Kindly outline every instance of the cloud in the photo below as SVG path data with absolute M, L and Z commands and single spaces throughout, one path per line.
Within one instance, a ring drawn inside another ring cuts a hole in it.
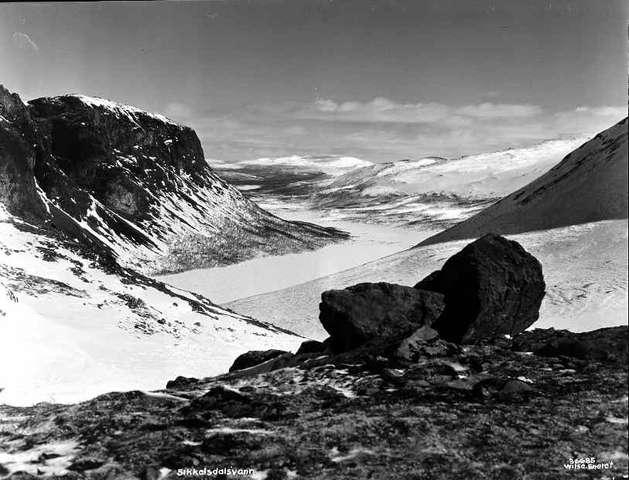
M 12 40 L 14 45 L 18 48 L 22 50 L 30 51 L 35 53 L 39 53 L 39 48 L 37 44 L 32 40 L 28 34 L 21 32 L 14 32 L 12 36 Z
M 187 104 L 179 102 L 169 102 L 166 106 L 164 111 L 165 115 L 176 120 L 182 121 L 190 118 L 193 113 L 191 108 Z
M 542 113 L 542 108 L 536 105 L 522 104 L 504 104 L 482 103 L 477 105 L 470 105 L 462 107 L 455 111 L 459 114 L 473 117 L 484 118 L 515 118 L 530 117 L 538 115 Z
M 460 105 L 447 105 L 439 102 L 401 103 L 382 97 L 366 101 L 321 99 L 309 102 L 280 102 L 263 105 L 248 105 L 236 111 L 220 114 L 214 110 L 198 111 L 185 105 L 176 103 L 169 105 L 166 114 L 194 127 L 202 141 L 207 155 L 229 161 L 266 157 L 278 157 L 294 155 L 335 155 L 360 157 L 375 162 L 435 155 L 453 158 L 465 155 L 530 146 L 546 140 L 570 137 L 587 138 L 611 126 L 627 115 L 624 107 L 608 106 L 582 106 L 556 111 L 526 103 L 508 102 L 499 103 L 489 102 Z
M 305 118 L 329 118 L 338 121 L 369 122 L 429 123 L 440 122 L 449 125 L 459 125 L 466 124 L 475 119 L 501 119 L 535 117 L 544 111 L 539 106 L 527 104 L 513 104 L 493 103 L 489 102 L 459 106 L 451 106 L 437 102 L 419 103 L 399 103 L 383 97 L 377 97 L 369 101 L 349 101 L 339 102 L 329 99 L 319 99 L 311 106 L 300 112 L 298 116 Z
M 594 115 L 599 116 L 605 116 L 616 117 L 621 118 L 627 116 L 627 109 L 624 107 L 620 107 L 606 106 L 596 107 L 580 106 L 575 109 L 575 113 L 585 113 Z

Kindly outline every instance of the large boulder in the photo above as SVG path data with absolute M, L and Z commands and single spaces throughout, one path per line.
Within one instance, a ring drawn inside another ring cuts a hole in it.
M 448 259 L 441 270 L 433 273 L 415 285 L 416 289 L 442 293 L 445 297 L 445 309 L 433 326 L 445 340 L 458 343 L 473 343 L 506 334 L 513 336 L 520 333 L 533 324 L 538 318 L 540 306 L 545 293 L 545 286 L 541 264 L 518 243 L 494 234 L 488 234 L 469 244 L 461 251 Z
M 332 350 L 338 352 L 350 350 L 374 339 L 403 338 L 424 325 L 431 325 L 439 316 L 444 308 L 443 295 L 433 292 L 421 291 L 410 287 L 385 283 L 362 283 L 342 290 L 331 290 L 323 292 L 320 307 L 320 321 L 331 337 L 330 342 Z

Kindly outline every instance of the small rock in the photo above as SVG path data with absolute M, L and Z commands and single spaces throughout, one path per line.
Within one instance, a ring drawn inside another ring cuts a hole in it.
M 506 395 L 517 395 L 528 394 L 534 392 L 534 390 L 528 383 L 518 380 L 508 380 L 505 384 L 500 391 L 501 394 Z
M 166 389 L 178 389 L 188 387 L 195 384 L 199 383 L 199 379 L 191 377 L 178 376 L 176 379 L 168 381 L 166 385 Z
M 427 325 L 417 330 L 410 336 L 403 340 L 395 353 L 396 358 L 408 362 L 414 362 L 421 358 L 432 357 L 445 356 L 452 353 L 456 350 L 456 346 L 442 340 L 438 338 L 438 332 Z
M 458 374 L 454 367 L 448 363 L 437 361 L 427 361 L 420 364 L 414 365 L 407 370 L 404 375 L 404 379 L 409 380 L 425 380 L 431 382 L 436 382 L 447 381 L 456 378 Z
M 259 351 L 249 351 L 237 357 L 228 372 L 231 372 L 248 368 L 265 362 L 279 356 L 291 352 L 287 352 L 282 350 L 270 349 L 271 350 Z
M 105 463 L 104 460 L 96 458 L 85 457 L 83 458 L 79 458 L 74 460 L 72 464 L 68 468 L 68 470 L 78 471 L 80 472 L 88 470 L 93 470 L 99 467 Z

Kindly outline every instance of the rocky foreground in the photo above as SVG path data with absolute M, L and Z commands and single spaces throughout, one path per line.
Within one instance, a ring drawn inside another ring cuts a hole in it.
M 364 284 L 323 294 L 320 319 L 331 337 L 324 342 L 305 341 L 296 354 L 279 350 L 250 352 L 239 357 L 228 374 L 202 379 L 178 377 L 159 392 L 110 393 L 77 405 L 39 404 L 31 408 L 0 407 L 0 474 L 13 478 L 48 475 L 60 478 L 129 478 L 158 479 L 188 477 L 279 479 L 492 479 L 627 478 L 627 326 L 580 333 L 550 330 L 523 331 L 535 321 L 545 287 L 539 263 L 514 242 L 490 235 L 475 241 L 415 287 L 387 284 Z

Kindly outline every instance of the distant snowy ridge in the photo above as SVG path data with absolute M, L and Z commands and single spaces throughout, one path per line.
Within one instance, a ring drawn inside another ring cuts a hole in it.
M 562 157 L 586 141 L 586 138 L 578 138 L 552 140 L 528 147 L 467 156 L 450 160 L 438 157 L 431 157 L 374 164 L 353 170 L 336 178 L 320 192 L 321 196 L 331 195 L 337 192 L 350 193 L 355 196 L 404 195 L 439 195 L 470 199 L 479 199 L 500 198 L 530 181 L 559 161 Z
M 234 169 L 246 166 L 255 166 L 278 167 L 307 170 L 324 173 L 331 176 L 336 176 L 355 169 L 372 165 L 372 162 L 354 157 L 348 156 L 308 156 L 293 155 L 289 156 L 271 158 L 267 157 L 255 159 L 245 160 L 231 164 L 225 168 L 230 168 Z
M 352 157 L 324 156 L 303 156 L 297 155 L 244 161 L 228 164 L 222 162 L 212 163 L 225 178 L 256 200 L 265 204 L 273 197 L 278 202 L 293 203 L 297 201 L 329 216 L 346 220 L 373 223 L 384 223 L 407 226 L 424 225 L 433 228 L 448 228 L 456 222 L 462 221 L 544 173 L 568 153 L 586 141 L 586 137 L 572 137 L 545 141 L 526 147 L 472 155 L 451 159 L 433 156 L 387 162 L 374 163 Z

